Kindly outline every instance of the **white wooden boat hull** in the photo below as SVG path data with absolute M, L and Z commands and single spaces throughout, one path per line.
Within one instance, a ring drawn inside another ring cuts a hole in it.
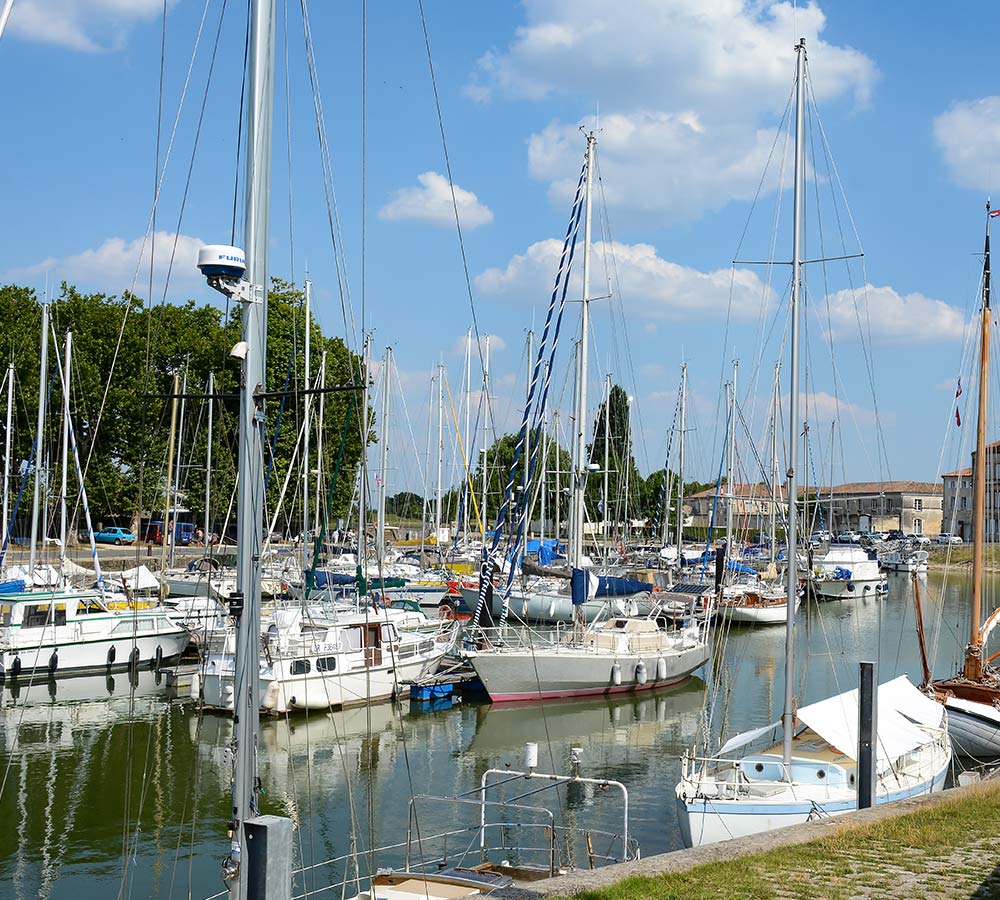
M 991 705 L 969 701 L 957 701 L 953 698 L 948 698 L 945 703 L 948 713 L 948 730 L 957 754 L 982 760 L 1000 760 L 1000 711 Z
M 720 618 L 728 619 L 734 623 L 745 624 L 753 626 L 776 625 L 785 625 L 787 621 L 787 604 L 782 603 L 763 606 L 748 606 L 736 604 L 722 604 L 717 608 Z M 801 602 L 796 600 L 796 610 Z

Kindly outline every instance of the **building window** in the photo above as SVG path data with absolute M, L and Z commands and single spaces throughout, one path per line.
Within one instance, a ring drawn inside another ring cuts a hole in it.
M 877 498 L 872 498 L 870 501 L 870 507 L 873 511 L 877 509 L 877 506 L 878 502 Z
M 919 511 L 923 510 L 923 500 L 920 498 L 913 498 L 913 509 Z
M 959 509 L 963 510 L 967 510 L 967 497 L 963 495 L 960 499 Z
M 913 519 L 913 533 L 918 535 L 922 534 L 922 519 Z

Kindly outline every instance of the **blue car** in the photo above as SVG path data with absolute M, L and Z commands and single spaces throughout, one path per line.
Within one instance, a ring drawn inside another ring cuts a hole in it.
M 136 539 L 136 535 L 127 529 L 122 527 L 112 526 L 95 533 L 94 538 L 97 543 L 104 543 L 118 545 L 130 544 L 134 543 Z

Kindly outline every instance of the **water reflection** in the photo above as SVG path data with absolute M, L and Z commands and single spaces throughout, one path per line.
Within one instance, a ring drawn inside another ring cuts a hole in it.
M 476 790 L 487 768 L 522 768 L 525 741 L 539 743 L 539 771 L 568 772 L 571 747 L 583 748 L 582 775 L 622 781 L 629 789 L 632 829 L 645 855 L 679 847 L 672 794 L 682 753 L 692 746 L 703 718 L 715 738 L 776 720 L 780 714 L 784 687 L 783 628 L 731 631 L 719 637 L 711 663 L 683 686 L 644 695 L 513 706 L 461 702 L 446 708 L 406 703 L 265 721 L 260 734 L 260 767 L 263 811 L 290 815 L 296 823 L 297 861 L 310 865 L 377 844 L 402 841 L 406 835 L 408 802 L 412 794 L 454 795 Z M 151 673 L 142 672 L 133 686 L 126 675 L 5 686 L 0 696 L 0 818 L 7 826 L 7 839 L 0 847 L 0 896 L 84 900 L 118 894 L 122 883 L 136 897 L 206 897 L 222 887 L 218 874 L 228 816 L 230 719 L 198 714 L 192 703 L 171 697 Z M 877 659 L 883 681 L 905 672 L 920 680 L 911 585 L 906 577 L 892 577 L 886 599 L 804 605 L 796 642 L 796 694 L 802 704 L 855 686 L 859 659 Z M 946 676 L 957 666 L 968 630 L 967 580 L 931 574 L 920 586 L 934 672 Z M 619 831 L 620 807 L 606 793 L 580 784 L 561 791 L 549 807 L 566 822 Z M 427 832 L 449 825 L 453 811 L 427 804 L 421 824 Z M 398 863 L 399 853 L 375 858 L 374 866 Z

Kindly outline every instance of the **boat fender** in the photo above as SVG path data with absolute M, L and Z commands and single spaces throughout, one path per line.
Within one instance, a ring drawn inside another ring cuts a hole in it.
M 847 588 L 848 592 L 852 593 L 855 592 L 855 587 L 854 583 L 848 583 Z
M 48 670 L 50 675 L 54 675 L 57 670 L 59 661 L 58 658 L 58 651 L 54 650 L 51 655 L 48 662 Z
M 107 655 L 107 666 L 110 667 L 114 664 L 116 657 L 116 648 L 113 644 L 109 649 Z
M 197 700 L 201 698 L 201 680 L 200 673 L 194 672 L 192 675 L 189 690 L 190 699 Z
M 161 667 L 163 656 L 163 651 L 161 645 L 157 645 L 153 662 L 153 668 L 157 670 Z
M 19 656 L 16 655 L 11 665 L 11 677 L 16 680 L 19 676 L 22 670 L 22 662 Z
M 271 682 L 268 686 L 262 701 L 262 706 L 269 711 L 273 711 L 277 704 L 279 689 L 279 682 Z
M 636 665 L 635 674 L 635 681 L 640 685 L 646 685 L 648 678 L 646 668 L 644 661 L 640 660 Z
M 138 647 L 134 647 L 131 652 L 129 657 L 128 666 L 129 670 L 134 670 L 138 667 L 139 661 L 139 656 L 140 656 Z
M 551 601 L 548 607 L 547 616 L 549 620 L 554 620 L 555 616 L 555 601 Z
M 620 685 L 622 681 L 621 668 L 618 662 L 615 662 L 612 667 L 611 672 L 611 680 L 613 685 Z
M 659 657 L 656 663 L 656 680 L 661 681 L 666 680 L 667 676 L 667 664 L 665 658 Z

